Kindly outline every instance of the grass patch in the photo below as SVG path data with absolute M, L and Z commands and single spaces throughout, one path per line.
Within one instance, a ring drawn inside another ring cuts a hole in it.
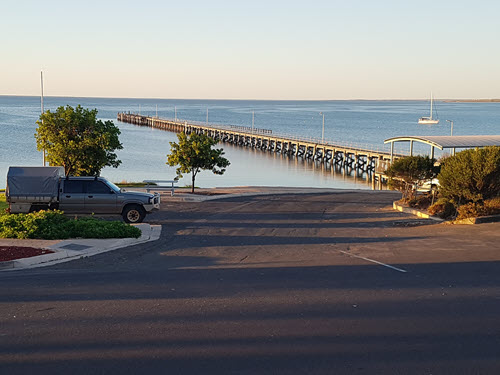
M 142 232 L 137 228 L 124 223 L 120 221 L 106 221 L 92 217 L 75 219 L 71 219 L 65 216 L 62 211 L 39 211 L 27 214 L 4 214 L 0 215 L 0 238 L 37 239 L 48 239 L 89 238 L 139 238 Z
M 145 187 L 146 185 L 153 186 L 157 186 L 157 184 L 155 183 L 149 183 L 149 184 L 142 182 L 134 182 L 122 181 L 117 183 L 115 182 L 114 184 L 121 188 L 124 187 Z
M 5 194 L 0 194 L 0 213 L 4 211 L 4 210 L 8 208 L 8 204 L 6 203 L 6 199 Z

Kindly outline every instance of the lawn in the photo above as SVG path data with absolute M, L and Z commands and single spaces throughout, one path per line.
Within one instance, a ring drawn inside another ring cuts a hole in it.
M 0 212 L 7 208 L 8 208 L 8 204 L 7 204 L 5 199 L 5 195 L 4 193 L 0 193 Z

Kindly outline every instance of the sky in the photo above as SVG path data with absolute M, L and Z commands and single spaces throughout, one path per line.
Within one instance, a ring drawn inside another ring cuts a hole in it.
M 500 98 L 500 1 L 481 0 L 471 1 L 426 0 L 412 1 L 373 0 L 285 1 L 276 0 L 226 1 L 221 0 L 143 1 L 6 0 L 0 8 L 0 95 L 40 95 L 40 70 L 44 72 L 44 94 L 50 96 L 117 97 L 183 99 L 339 100 L 344 99 L 427 99 L 432 91 L 435 98 Z

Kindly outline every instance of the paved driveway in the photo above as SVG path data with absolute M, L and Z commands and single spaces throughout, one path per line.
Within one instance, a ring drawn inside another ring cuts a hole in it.
M 390 192 L 338 192 L 334 193 L 245 197 L 195 203 L 165 201 L 162 211 L 150 216 L 150 221 L 163 224 L 162 238 L 158 241 L 48 268 L 0 274 L 0 367 L 4 373 L 60 373 L 67 371 L 78 374 L 192 373 L 285 374 L 496 374 L 500 372 L 499 348 L 500 340 L 500 225 L 454 226 L 430 223 L 389 209 L 390 203 L 399 196 Z

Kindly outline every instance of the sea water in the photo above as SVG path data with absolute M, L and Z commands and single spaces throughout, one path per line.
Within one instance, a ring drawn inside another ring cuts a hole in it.
M 121 130 L 120 140 L 124 148 L 117 153 L 122 163 L 118 168 L 105 168 L 101 174 L 115 182 L 151 179 L 174 179 L 175 167 L 166 166 L 166 159 L 170 149 L 170 143 L 178 140 L 175 133 L 123 123 L 116 120 L 117 112 L 132 112 L 150 116 L 206 123 L 217 124 L 244 126 L 272 130 L 273 134 L 284 134 L 328 140 L 334 142 L 388 150 L 383 140 L 391 137 L 407 135 L 449 135 L 451 130 L 447 119 L 454 121 L 453 135 L 479 135 L 500 134 L 500 103 L 451 103 L 435 101 L 440 121 L 438 125 L 418 125 L 418 117 L 429 115 L 429 103 L 424 101 L 255 101 L 223 100 L 184 100 L 44 97 L 44 108 L 52 111 L 61 106 L 71 105 L 98 110 L 98 117 L 103 120 L 112 120 Z M 370 189 L 366 174 L 354 171 L 349 172 L 321 163 L 255 149 L 243 148 L 227 144 L 220 144 L 231 163 L 224 175 L 220 176 L 204 171 L 197 176 L 196 185 L 200 187 L 255 186 L 284 186 L 349 188 Z M 0 96 L 0 188 L 5 187 L 6 175 L 9 165 L 42 165 L 42 154 L 37 150 L 34 136 L 41 109 L 40 97 Z M 429 146 L 415 144 L 416 152 L 429 153 Z M 190 184 L 190 176 L 185 176 L 180 182 L 180 186 Z M 407 151 L 408 144 L 397 144 L 397 151 Z M 322 113 L 326 116 L 324 130 Z

